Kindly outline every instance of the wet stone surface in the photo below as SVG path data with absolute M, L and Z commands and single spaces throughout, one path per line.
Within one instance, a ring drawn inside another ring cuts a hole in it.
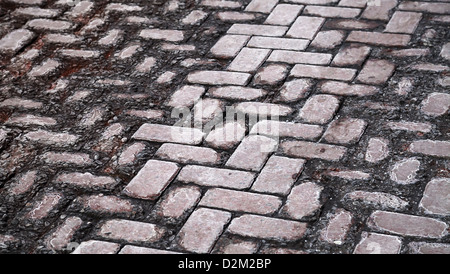
M 121 0 L 77 1 L 55 0 L 7 0 L 0 3 L 0 253 L 164 253 L 269 253 L 273 254 L 336 253 L 449 253 L 450 196 L 449 83 L 449 2 L 386 0 L 379 6 L 363 1 L 226 0 Z

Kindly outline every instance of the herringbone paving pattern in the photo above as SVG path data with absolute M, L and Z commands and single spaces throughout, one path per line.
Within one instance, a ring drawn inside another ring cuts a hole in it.
M 1 0 L 0 5 L 0 253 L 347 253 L 450 253 L 450 162 L 449 117 L 450 1 L 354 0 L 98 0 Z

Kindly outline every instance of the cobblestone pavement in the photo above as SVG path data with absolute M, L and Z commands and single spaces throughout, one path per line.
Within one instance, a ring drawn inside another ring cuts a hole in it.
M 0 17 L 0 150 L 0 253 L 359 253 L 450 253 L 450 167 L 449 115 L 450 1 L 348 0 L 1 0 Z

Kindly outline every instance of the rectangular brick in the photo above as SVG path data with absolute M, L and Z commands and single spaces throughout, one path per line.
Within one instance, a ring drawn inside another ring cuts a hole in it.
M 181 20 L 182 23 L 186 25 L 194 25 L 199 23 L 205 19 L 208 15 L 209 14 L 205 12 L 200 10 L 194 10 Z
M 317 86 L 325 93 L 337 95 L 348 96 L 368 96 L 376 94 L 381 90 L 375 86 L 355 84 L 348 84 L 343 82 L 333 81 L 324 81 Z
M 39 5 L 43 3 L 45 1 L 43 0 L 9 0 L 12 2 L 22 4 L 31 5 L 35 4 L 33 5 Z
M 410 34 L 414 33 L 416 29 L 422 18 L 422 13 L 410 12 L 396 11 L 391 18 L 384 31 L 386 32 L 397 33 L 406 33 Z
M 219 71 L 199 71 L 190 73 L 187 77 L 187 81 L 191 83 L 203 84 L 210 85 L 238 85 L 242 86 L 247 84 L 251 76 L 250 74 L 246 73 L 239 72 Z
M 223 101 L 216 99 L 206 98 L 198 101 L 195 105 L 193 109 L 194 115 L 194 124 L 199 125 L 208 123 L 216 118 L 221 120 L 224 110 L 224 105 Z
M 258 136 L 252 135 L 245 138 L 231 156 L 227 162 L 226 166 L 239 168 L 248 170 L 257 171 L 261 169 L 264 164 L 270 153 L 276 150 L 278 143 L 273 139 L 266 137 L 262 136 Z
M 361 119 L 351 118 L 338 118 L 331 123 L 322 137 L 328 142 L 338 144 L 352 144 L 357 143 L 360 139 L 366 128 L 367 122 Z
M 141 63 L 136 66 L 136 70 L 141 73 L 146 73 L 150 72 L 152 68 L 156 65 L 156 59 L 153 57 L 146 57 Z
M 25 172 L 27 173 L 20 174 L 20 176 L 10 185 L 8 189 L 8 193 L 14 195 L 19 195 L 23 194 L 27 192 L 32 188 L 34 183 L 37 181 L 38 177 L 37 178 L 38 172 L 33 170 L 32 170 L 30 171 Z
M 50 145 L 64 146 L 73 145 L 79 138 L 79 136 L 67 133 L 62 132 L 62 133 L 53 132 L 42 130 L 38 130 L 36 131 L 32 131 L 24 135 L 24 138 L 33 142 L 38 142 L 43 144 Z
M 405 1 L 405 2 L 400 3 L 399 8 L 401 10 L 417 11 L 421 11 L 431 13 L 445 14 L 449 14 L 450 12 L 450 3 L 432 2 L 409 1 Z
M 297 64 L 291 71 L 291 76 L 298 77 L 303 77 L 323 79 L 350 81 L 353 79 L 357 71 L 354 69 L 342 68 L 332 67 L 328 67 L 309 65 L 305 65 Z
M 255 182 L 252 186 L 251 190 L 259 192 L 287 195 L 289 192 L 292 186 L 300 175 L 303 169 L 304 165 L 306 161 L 302 159 L 296 159 L 284 157 L 276 156 L 271 156 L 265 165 Z
M 323 174 L 327 176 L 335 177 L 347 180 L 365 180 L 370 179 L 371 175 L 368 173 L 357 170 L 342 170 L 336 171 L 332 170 L 328 170 L 323 173 Z
M 235 11 L 224 11 L 222 12 L 218 12 L 216 15 L 220 20 L 225 21 L 237 22 L 244 21 L 250 21 L 255 19 L 260 16 L 254 13 L 241 12 Z
M 430 238 L 441 238 L 447 235 L 448 225 L 444 222 L 431 218 L 384 211 L 375 211 L 370 217 L 368 221 L 369 227 L 378 229 L 382 231 L 394 234 L 408 236 Z
M 253 72 L 257 70 L 263 63 L 266 59 L 270 52 L 270 49 L 264 49 L 250 48 L 244 47 L 228 67 L 227 69 L 232 71 L 247 72 Z
M 339 108 L 340 102 L 338 98 L 332 95 L 321 94 L 317 94 L 310 97 L 306 102 L 300 111 L 299 116 L 301 119 L 309 123 L 313 123 L 324 124 L 330 121 L 333 117 L 338 108 Z
M 48 164 L 64 164 L 68 165 L 85 166 L 91 165 L 94 163 L 93 162 L 90 158 L 89 154 L 83 153 L 79 153 L 59 152 L 47 152 L 40 156 L 42 160 Z
M 42 219 L 48 216 L 48 215 L 60 201 L 63 197 L 64 196 L 60 193 L 56 192 L 50 192 L 52 193 L 47 193 L 37 200 L 34 204 L 32 208 L 26 215 L 26 218 L 37 220 Z
M 120 240 L 128 242 L 139 242 L 152 243 L 158 241 L 164 234 L 165 230 L 161 227 L 154 224 L 134 221 L 129 220 L 115 219 L 104 222 L 97 233 L 99 236 L 110 239 L 116 240 Z
M 344 18 L 354 18 L 358 16 L 360 14 L 361 10 L 357 8 L 345 8 L 341 7 L 319 6 L 313 6 L 309 5 L 304 9 L 303 14 L 307 14 L 317 16 L 323 17 Z
M 178 172 L 179 168 L 175 163 L 173 163 L 155 160 L 149 160 L 145 165 L 123 190 L 125 194 L 131 197 L 149 200 L 154 200 L 158 198 L 164 190 L 174 178 Z M 151 184 L 147 183 L 151 181 Z
M 378 162 L 386 158 L 389 154 L 389 141 L 383 138 L 379 138 L 375 137 L 369 140 L 365 156 L 365 160 L 369 162 L 374 163 Z
M 366 19 L 375 20 L 382 20 L 386 21 L 389 20 L 390 16 L 390 11 L 396 7 L 398 3 L 398 0 L 378 0 L 369 2 L 363 13 L 361 17 Z
M 391 121 L 386 123 L 386 127 L 387 127 L 393 130 L 402 130 L 409 131 L 426 133 L 430 132 L 433 128 L 432 124 L 428 123 L 413 122 L 405 121 L 399 121 L 397 122 Z
M 66 30 L 71 29 L 73 25 L 71 22 L 59 20 L 43 19 L 34 19 L 29 21 L 28 21 L 26 25 L 31 28 L 41 30 L 58 31 L 62 31 Z
M 351 200 L 352 203 L 357 202 L 361 202 L 367 205 L 369 205 L 383 208 L 396 210 L 405 209 L 409 206 L 408 202 L 394 195 L 382 192 L 376 192 L 356 191 L 347 193 L 342 200 Z
M 394 236 L 386 235 L 375 233 L 371 233 L 363 232 L 360 241 L 356 247 L 353 253 L 356 254 L 399 254 L 402 244 L 401 238 Z
M 294 157 L 321 159 L 332 161 L 337 161 L 341 159 L 345 154 L 347 152 L 347 148 L 340 146 L 331 145 L 316 143 L 300 141 L 284 141 L 281 145 L 283 152 L 290 156 Z
M 371 50 L 371 48 L 367 46 L 355 44 L 351 44 L 343 47 L 339 50 L 338 54 L 334 57 L 332 64 L 332 65 L 341 66 L 345 66 L 360 65 L 365 61 L 366 57 L 370 54 Z
M 290 28 L 286 35 L 287 37 L 300 38 L 312 40 L 316 34 L 320 29 L 325 21 L 325 18 L 319 17 L 299 16 Z
M 232 148 L 236 145 L 240 143 L 240 142 L 244 137 L 246 133 L 246 129 L 244 124 L 243 126 L 241 122 L 234 121 L 230 121 L 225 123 L 224 125 L 220 127 L 216 125 L 214 130 L 211 131 L 206 138 L 205 141 L 208 145 L 215 148 L 227 150 Z
M 120 245 L 121 244 L 102 241 L 94 240 L 91 240 L 83 242 L 70 254 L 115 254 L 119 251 L 120 247 Z
M 122 35 L 122 31 L 118 29 L 112 29 L 107 32 L 107 34 L 100 39 L 98 40 L 98 44 L 104 46 L 117 44 L 116 43 L 121 39 Z
M 281 219 L 246 214 L 234 219 L 233 219 L 227 230 L 231 233 L 247 237 L 255 237 L 269 240 L 284 241 L 295 241 L 303 237 L 306 231 L 306 223 Z
M 246 44 L 250 38 L 250 36 L 242 35 L 234 35 L 228 34 L 230 35 L 225 35 L 221 37 L 215 45 L 211 48 L 210 52 L 215 56 L 217 56 L 223 58 L 231 58 L 236 56 L 239 52 Z
M 205 92 L 206 90 L 205 88 L 201 86 L 185 85 L 173 93 L 167 105 L 175 108 L 190 107 L 196 103 Z
M 290 25 L 297 17 L 303 8 L 303 6 L 301 5 L 282 4 L 278 4 L 273 10 L 267 18 L 265 22 L 265 24 L 281 25 Z
M 395 66 L 392 62 L 385 60 L 371 59 L 366 62 L 363 68 L 360 72 L 357 78 L 357 81 L 367 84 L 373 84 L 377 85 L 386 83 L 391 76 L 395 70 Z
M 134 45 L 131 45 L 124 48 L 119 52 L 117 52 L 114 56 L 118 58 L 123 60 L 131 57 L 136 54 L 137 51 L 141 49 L 141 46 L 138 44 Z M 164 45 L 164 44 L 160 47 L 165 50 Z
M 441 72 L 450 70 L 450 67 L 443 65 L 431 63 L 418 63 L 414 64 L 414 63 L 405 67 L 405 68 L 415 70 L 422 71 L 437 72 Z
M 306 97 L 311 89 L 313 84 L 311 80 L 309 79 L 293 79 L 293 80 L 285 82 L 281 89 L 280 94 L 278 98 L 276 98 L 277 101 L 288 102 L 293 102 L 297 101 Z
M 424 210 L 428 214 L 435 214 L 445 216 L 450 214 L 450 204 L 447 197 L 450 195 L 450 178 L 434 178 L 427 184 L 420 202 L 419 207 Z
M 379 33 L 375 32 L 353 31 L 348 35 L 347 41 L 352 42 L 357 42 L 376 45 L 393 47 L 398 46 L 407 46 L 411 38 L 411 35 L 401 34 Z
M 428 155 L 440 157 L 450 157 L 450 142 L 446 141 L 430 140 L 419 140 L 411 143 L 408 149 L 410 152 Z
M 43 104 L 43 103 L 27 99 L 17 98 L 19 97 L 12 97 L 14 98 L 9 98 L 1 102 L 0 103 L 0 107 L 12 107 L 16 108 L 33 109 L 37 109 L 42 108 Z
M 318 32 L 316 36 L 312 42 L 311 42 L 310 46 L 314 48 L 327 49 L 332 49 L 342 44 L 343 41 L 346 34 L 344 31 L 336 30 L 325 30 L 327 31 L 322 31 Z
M 289 66 L 285 64 L 268 64 L 262 68 L 258 71 L 254 78 L 254 84 L 259 85 L 275 85 L 280 82 L 286 78 L 289 71 Z
M 238 1 L 220 0 L 203 0 L 200 5 L 207 6 L 218 8 L 239 8 L 243 5 Z
M 264 103 L 256 102 L 244 102 L 236 104 L 235 109 L 238 112 L 252 115 L 257 116 L 262 116 L 266 117 L 270 116 L 273 117 L 286 116 L 294 112 L 293 108 L 284 105 L 278 104 Z
M 274 62 L 283 62 L 293 64 L 303 63 L 308 64 L 321 65 L 325 65 L 329 64 L 332 58 L 332 54 L 320 53 L 306 52 L 302 52 L 282 50 L 274 50 L 269 57 L 267 61 Z
M 275 121 L 271 120 L 263 120 L 254 125 L 251 129 L 250 134 L 267 135 L 271 136 L 288 137 L 306 139 L 315 139 L 321 136 L 323 130 L 321 126 L 315 125 L 296 123 Z
M 45 41 L 49 43 L 68 44 L 74 44 L 80 42 L 82 39 L 74 35 L 58 34 L 47 34 L 45 37 Z
M 89 50 L 75 50 L 65 49 L 59 51 L 60 54 L 65 57 L 78 58 L 95 58 L 99 56 L 101 52 Z
M 408 244 L 408 254 L 442 254 L 442 255 L 446 254 L 450 254 L 450 244 L 435 243 L 419 242 L 412 242 Z
M 328 19 L 325 25 L 323 26 L 329 29 L 362 29 L 360 30 L 374 29 L 378 27 L 378 26 L 382 24 L 376 21 L 366 21 L 358 19 Z
M 252 0 L 247 6 L 245 10 L 246 11 L 251 12 L 270 13 L 272 10 L 277 4 L 279 0 Z
M 126 12 L 141 11 L 142 9 L 142 7 L 135 5 L 128 5 L 120 3 L 111 3 L 107 5 L 105 9 L 107 11 Z
M 261 89 L 250 88 L 237 86 L 223 86 L 225 87 L 220 87 L 212 88 L 208 91 L 209 95 L 214 97 L 223 98 L 234 100 L 255 100 L 262 97 L 266 95 L 267 93 L 265 90 Z
M 145 144 L 141 143 L 135 143 L 131 145 L 130 145 L 125 148 L 124 148 L 119 157 L 118 162 L 119 165 L 126 165 L 131 164 L 136 161 L 137 157 L 137 155 L 143 151 L 146 147 Z
M 50 235 L 45 240 L 47 248 L 59 251 L 64 249 L 69 243 L 76 231 L 80 228 L 82 224 L 82 220 L 78 217 L 72 216 L 74 217 L 69 217 L 65 219 L 63 223 Z
M 139 36 L 145 39 L 152 39 L 168 41 L 173 42 L 179 42 L 183 40 L 184 40 L 184 32 L 179 30 L 154 29 L 145 29 L 140 32 Z
M 272 49 L 295 50 L 300 51 L 306 49 L 309 43 L 309 40 L 303 39 L 282 38 L 270 37 L 257 36 L 253 36 L 250 40 L 247 45 L 249 47 L 265 48 Z
M 79 2 L 73 7 L 71 11 L 66 14 L 70 16 L 71 17 L 75 17 L 82 16 L 88 13 L 93 9 L 91 8 L 95 5 L 91 2 L 89 1 L 82 1 L 80 2 Z
M 29 125 L 49 126 L 56 125 L 57 121 L 54 119 L 50 117 L 37 116 L 29 114 L 20 114 L 16 115 L 14 114 L 8 119 L 9 120 L 5 123 L 8 124 Z
M 161 199 L 156 211 L 157 211 L 157 214 L 165 217 L 176 218 L 182 217 L 185 212 L 186 212 L 196 205 L 200 199 L 202 195 L 201 190 L 196 186 L 189 186 L 185 187 L 177 187 L 170 190 L 167 195 Z
M 282 36 L 287 32 L 288 28 L 284 26 L 259 25 L 247 24 L 234 24 L 228 31 L 227 33 L 232 34 L 250 35 L 269 36 Z
M 208 190 L 200 201 L 199 205 L 208 207 L 212 207 L 226 210 L 260 214 L 271 214 L 276 212 L 281 207 L 281 199 L 275 196 L 266 195 L 233 190 L 230 190 L 218 188 Z
M 76 199 L 72 205 L 75 208 L 81 208 L 85 211 L 90 213 L 105 214 L 124 214 L 131 215 L 133 212 L 133 210 L 137 210 L 137 206 L 135 209 L 130 201 L 111 195 L 106 195 L 101 194 L 97 195 L 88 195 L 80 196 Z
M 54 59 L 47 59 L 40 65 L 33 68 L 28 74 L 31 77 L 38 77 L 47 75 L 55 71 L 61 64 L 60 62 Z
M 18 29 L 9 33 L 3 37 L 0 41 L 0 52 L 10 52 L 14 53 L 18 51 L 30 41 L 35 37 L 35 34 L 31 31 L 24 29 Z
M 192 145 L 201 143 L 203 138 L 204 134 L 201 130 L 193 128 L 171 126 L 156 124 L 145 124 L 140 127 L 132 137 L 133 139 L 144 140 L 154 142 L 169 142 L 186 144 L 190 144 Z
M 231 218 L 231 214 L 228 212 L 204 208 L 200 208 L 193 212 L 181 229 L 177 237 L 180 245 L 182 247 L 186 250 L 197 253 L 209 253 L 212 249 L 214 244 L 222 233 L 225 226 Z
M 355 7 L 362 8 L 366 7 L 367 4 L 369 0 L 340 0 L 338 6 Z
M 155 155 L 163 159 L 171 160 L 176 162 L 187 163 L 194 163 L 211 164 L 216 163 L 220 160 L 220 156 L 217 152 L 210 148 L 190 146 L 186 145 L 175 144 L 165 143 L 158 149 Z
M 143 110 L 129 109 L 124 112 L 124 114 L 131 116 L 148 119 L 154 119 L 161 118 L 164 116 L 164 112 L 159 110 Z
M 58 175 L 56 179 L 55 178 L 55 183 L 75 187 L 90 189 L 98 189 L 96 188 L 105 189 L 109 189 L 115 186 L 117 182 L 113 177 L 105 176 L 97 176 L 92 174 L 88 172 L 83 173 L 77 172 L 73 172 L 71 173 L 65 173 Z
M 237 189 L 244 189 L 249 187 L 253 181 L 254 178 L 254 174 L 250 172 L 235 170 L 197 166 L 189 165 L 184 167 L 178 175 L 177 180 L 187 183 L 194 183 L 200 185 L 208 186 L 223 187 Z

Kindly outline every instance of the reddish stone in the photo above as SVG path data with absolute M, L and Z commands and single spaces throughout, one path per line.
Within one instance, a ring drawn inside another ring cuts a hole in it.
M 144 199 L 149 200 L 153 200 L 159 197 L 162 192 L 168 185 L 173 179 L 177 173 L 179 169 L 177 165 L 173 163 L 154 160 L 149 160 L 146 164 L 124 189 L 123 192 L 127 195 L 136 198 Z
M 243 215 L 234 219 L 233 219 L 227 230 L 233 234 L 237 234 L 242 236 L 253 237 L 271 240 L 286 241 L 295 241 L 303 237 L 306 231 L 306 223 L 274 218 L 266 217 L 255 215 Z
M 281 205 L 281 201 L 278 197 L 274 196 L 231 190 L 216 188 L 207 191 L 200 202 L 200 205 L 209 207 L 213 207 L 226 210 L 260 214 L 271 214 L 277 211 Z
M 447 233 L 448 225 L 441 221 L 431 218 L 383 211 L 376 211 L 371 216 L 368 222 L 370 227 L 378 229 L 386 232 L 405 236 L 409 236 L 429 238 L 441 238 L 448 234 Z
M 326 228 L 321 232 L 320 238 L 324 241 L 331 243 L 338 244 L 336 245 L 341 245 L 346 238 L 353 221 L 353 217 L 351 213 L 342 209 L 338 209 L 333 215 L 330 219 L 328 224 Z
M 200 208 L 194 211 L 181 229 L 178 235 L 178 239 L 180 246 L 189 251 L 197 253 L 208 253 L 212 248 L 214 244 L 222 233 L 225 225 L 228 223 L 231 218 L 231 214 L 227 212 L 204 208 Z

